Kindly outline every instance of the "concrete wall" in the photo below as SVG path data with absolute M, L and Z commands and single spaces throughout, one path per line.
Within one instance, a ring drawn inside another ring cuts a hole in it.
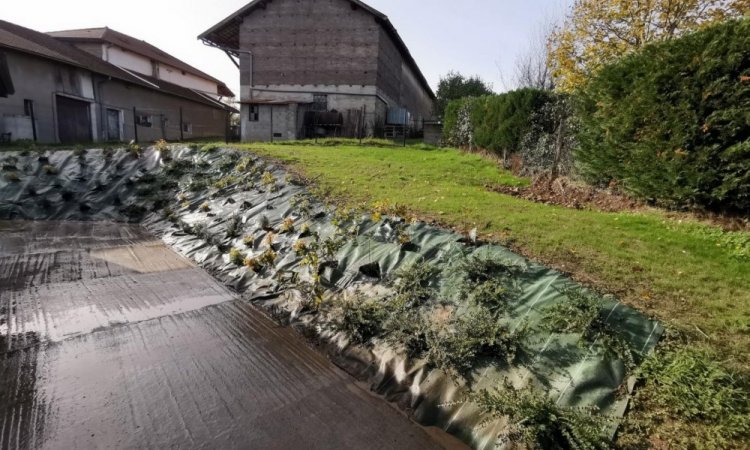
M 217 83 L 183 71 L 182 70 L 166 64 L 158 63 L 158 78 L 184 87 L 198 90 L 205 93 L 211 94 L 215 96 L 218 95 L 218 87 Z
M 16 92 L 7 98 L 0 98 L 0 132 L 4 133 L 9 132 L 13 133 L 12 139 L 31 139 L 30 118 L 24 117 L 24 100 L 28 99 L 34 101 L 34 108 L 38 141 L 44 143 L 57 143 L 56 95 L 66 95 L 77 99 L 92 102 L 92 127 L 96 126 L 94 95 L 94 88 L 91 74 L 87 71 L 63 64 L 12 51 L 6 51 L 9 69 Z
M 204 137 L 224 137 L 226 128 L 227 112 L 213 107 L 116 80 L 111 80 L 74 67 L 21 53 L 6 51 L 9 68 L 16 92 L 7 98 L 0 98 L 0 133 L 12 132 L 12 139 L 32 139 L 30 118 L 24 115 L 24 99 L 33 100 L 38 141 L 44 143 L 58 143 L 56 108 L 56 95 L 63 95 L 89 102 L 93 140 L 108 140 L 106 114 L 107 108 L 119 111 L 121 120 L 121 140 L 128 141 L 135 138 L 133 107 L 140 113 L 153 116 L 153 127 L 138 127 L 138 139 L 143 142 L 151 142 L 164 137 L 170 140 L 180 139 L 180 106 L 183 110 L 183 122 L 190 124 L 191 132 L 183 132 L 184 139 Z
M 192 132 L 183 132 L 183 139 L 206 137 L 224 137 L 227 123 L 227 112 L 203 104 L 164 94 L 138 86 L 114 80 L 99 83 L 99 96 L 101 103 L 99 111 L 102 137 L 106 128 L 105 112 L 107 108 L 121 111 L 121 116 L 124 120 L 122 126 L 124 134 L 120 140 L 127 141 L 135 138 L 133 107 L 140 114 L 151 116 L 152 127 L 138 126 L 138 140 L 142 142 L 152 142 L 159 139 L 180 140 L 180 108 L 182 106 L 183 122 L 189 124 Z
M 146 57 L 123 49 L 117 46 L 106 46 L 105 56 L 105 60 L 117 66 L 143 74 L 151 76 L 155 76 L 152 63 L 150 59 Z

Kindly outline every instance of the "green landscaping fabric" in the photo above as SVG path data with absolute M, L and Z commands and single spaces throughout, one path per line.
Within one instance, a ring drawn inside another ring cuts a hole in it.
M 516 280 L 521 294 L 513 304 L 508 318 L 511 328 L 528 327 L 532 333 L 523 341 L 524 352 L 513 366 L 497 360 L 478 361 L 468 381 L 457 382 L 439 370 L 429 370 L 424 361 L 406 359 L 403 352 L 377 339 L 365 346 L 351 344 L 345 335 L 331 331 L 329 316 L 304 309 L 298 281 L 311 281 L 311 275 L 293 249 L 304 223 L 323 238 L 335 234 L 333 211 L 309 194 L 305 187 L 292 181 L 283 168 L 246 153 L 229 150 L 207 152 L 181 147 L 168 158 L 152 149 L 138 159 L 121 149 L 108 159 L 99 149 L 78 157 L 67 151 L 54 152 L 40 161 L 36 155 L 6 154 L 3 167 L 16 166 L 20 181 L 0 180 L 0 219 L 136 220 L 178 251 L 198 263 L 216 277 L 275 316 L 318 337 L 336 363 L 390 401 L 395 402 L 423 425 L 441 427 L 477 448 L 495 448 L 504 445 L 498 439 L 509 427 L 504 419 L 488 421 L 467 398 L 468 392 L 504 386 L 506 380 L 518 388 L 529 386 L 542 391 L 565 407 L 598 407 L 603 415 L 623 417 L 631 386 L 623 362 L 608 355 L 599 342 L 585 343 L 580 335 L 544 332 L 543 311 L 551 305 L 567 301 L 565 290 L 580 287 L 566 275 L 526 259 L 499 245 L 475 243 L 456 233 L 422 223 L 408 224 L 409 247 L 397 243 L 396 229 L 407 226 L 399 218 L 387 217 L 377 223 L 365 216 L 357 217 L 358 231 L 336 254 L 337 264 L 322 272 L 327 298 L 342 292 L 359 292 L 379 298 L 393 292 L 391 283 L 399 269 L 424 261 L 438 268 L 431 282 L 443 307 L 460 315 L 471 311 L 472 305 L 461 295 L 459 265 L 473 256 L 511 263 L 523 268 Z M 661 325 L 610 297 L 604 297 L 606 325 L 623 337 L 639 359 L 652 351 L 663 331 Z M 250 257 L 263 253 L 268 229 L 274 229 L 277 258 L 274 265 L 260 275 L 229 261 L 229 249 L 237 248 Z M 237 237 L 227 237 L 227 226 L 235 217 L 242 231 Z M 229 174 L 235 177 L 222 190 L 209 185 Z M 294 220 L 295 233 L 279 233 L 282 222 Z M 276 190 L 261 182 L 265 172 L 273 174 Z M 366 275 L 361 268 L 378 266 L 380 277 Z M 238 173 L 236 166 L 244 158 L 250 158 L 247 169 Z M 44 173 L 43 165 L 55 165 L 60 173 Z M 200 235 L 189 232 L 197 225 L 206 231 Z M 306 198 L 309 205 L 304 212 L 299 205 Z M 184 162 L 179 171 L 175 161 Z M 249 247 L 242 240 L 251 237 Z

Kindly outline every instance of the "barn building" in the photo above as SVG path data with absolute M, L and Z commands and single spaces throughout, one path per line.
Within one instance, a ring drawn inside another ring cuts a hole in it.
M 223 83 L 187 65 L 146 43 L 108 29 L 78 30 L 49 35 L 0 20 L 0 139 L 7 141 L 28 140 L 44 143 L 79 143 L 97 141 L 154 141 L 158 139 L 179 140 L 193 138 L 226 137 L 230 114 L 236 111 L 220 100 L 233 94 Z
M 412 130 L 421 130 L 423 120 L 432 115 L 435 96 L 417 64 L 387 16 L 358 0 L 255 0 L 199 36 L 203 42 L 226 52 L 239 68 L 241 77 L 241 134 L 244 141 L 290 140 L 320 136 L 380 136 L 402 127 Z

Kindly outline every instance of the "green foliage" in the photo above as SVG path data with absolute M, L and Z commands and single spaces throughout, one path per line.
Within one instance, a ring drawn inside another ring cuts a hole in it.
M 244 226 L 242 215 L 234 214 L 227 220 L 226 237 L 232 239 L 239 237 L 242 233 Z
M 205 153 L 211 153 L 216 151 L 222 147 L 218 144 L 207 144 L 200 148 L 200 152 L 201 151 Z
M 335 331 L 344 332 L 355 344 L 366 344 L 383 333 L 383 325 L 389 314 L 389 305 L 386 300 L 366 298 L 359 293 L 352 296 L 340 296 L 334 299 L 331 303 L 334 319 L 331 325 Z
M 508 382 L 505 387 L 493 391 L 483 390 L 474 395 L 472 399 L 484 412 L 496 418 L 508 418 L 512 425 L 510 431 L 499 438 L 502 443 L 510 442 L 524 444 L 530 449 L 541 449 L 545 450 L 558 449 L 572 450 L 585 449 L 597 450 L 612 449 L 613 445 L 604 437 L 608 419 L 593 415 L 594 411 L 579 410 L 560 407 L 553 400 L 541 393 L 531 389 L 516 389 Z
M 579 107 L 581 120 L 580 147 L 576 155 L 582 173 L 590 182 L 604 186 L 616 183 L 635 196 L 669 207 L 702 207 L 720 210 L 749 211 L 750 206 L 750 59 L 750 19 L 725 22 L 671 41 L 647 46 L 640 51 L 602 69 L 582 90 Z
M 512 302 L 520 296 L 521 292 L 517 282 L 518 276 L 524 271 L 523 267 L 513 263 L 483 257 L 473 256 L 461 262 L 457 271 L 462 274 L 461 296 L 469 298 L 471 302 L 481 307 L 488 308 L 495 313 L 503 313 L 508 311 Z
M 244 265 L 245 259 L 246 259 L 246 255 L 242 253 L 238 248 L 232 248 L 229 253 L 229 259 L 231 263 L 239 267 Z
M 42 170 L 45 174 L 54 175 L 58 174 L 59 170 L 57 166 L 49 164 L 45 164 L 47 165 L 42 166 Z
M 435 293 L 435 289 L 429 285 L 436 272 L 436 268 L 424 262 L 420 262 L 411 265 L 400 270 L 395 275 L 396 279 L 394 286 L 397 295 L 401 297 L 406 306 L 411 307 L 418 306 L 431 298 Z
M 566 300 L 546 308 L 542 317 L 542 322 L 546 330 L 557 333 L 574 333 L 583 335 L 580 345 L 598 343 L 607 355 L 619 359 L 625 366 L 626 370 L 631 371 L 637 366 L 634 351 L 629 344 L 616 330 L 611 324 L 607 324 L 606 319 L 602 314 L 604 305 L 602 301 L 593 294 L 582 289 L 576 288 L 563 291 Z
M 442 118 L 448 105 L 452 101 L 468 97 L 478 97 L 493 94 L 492 86 L 477 76 L 466 77 L 458 72 L 451 71 L 445 76 L 440 79 L 436 93 L 437 100 L 435 107 L 435 115 Z
M 522 347 L 521 343 L 525 336 L 527 330 L 521 326 L 516 330 L 511 330 L 510 326 L 497 318 L 492 312 L 484 308 L 477 308 L 442 325 L 432 325 L 426 334 L 426 348 L 425 356 L 430 366 L 442 369 L 455 378 L 468 376 L 480 357 L 504 360 L 509 363 L 513 361 Z
M 533 115 L 552 99 L 553 94 L 548 91 L 526 88 L 498 95 L 484 96 L 471 99 L 464 99 L 453 102 L 446 107 L 444 134 L 447 140 L 455 145 L 468 145 L 459 141 L 465 138 L 466 132 L 462 129 L 461 112 L 464 108 L 468 108 L 472 140 L 469 145 L 474 145 L 494 152 L 498 154 L 508 154 L 520 150 L 522 138 L 531 130 Z
M 750 398 L 748 394 L 748 380 L 728 370 L 718 359 L 716 354 L 699 348 L 691 347 L 678 347 L 656 352 L 646 359 L 640 369 L 638 375 L 644 385 L 638 392 L 634 401 L 638 408 L 647 407 L 646 428 L 652 433 L 664 433 L 672 436 L 674 448 L 736 448 L 742 442 L 747 443 L 750 438 Z

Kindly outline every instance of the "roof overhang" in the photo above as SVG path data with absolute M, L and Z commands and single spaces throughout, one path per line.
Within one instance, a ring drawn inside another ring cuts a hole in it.
M 240 27 L 246 16 L 258 9 L 264 9 L 274 0 L 254 0 L 198 36 L 198 39 L 206 44 L 220 49 L 235 56 L 239 56 L 244 51 L 240 47 Z M 359 0 L 347 0 L 355 7 L 361 8 L 374 16 L 376 20 L 386 31 L 399 49 L 402 56 L 412 70 L 425 91 L 435 100 L 436 96 L 404 42 L 386 15 Z

